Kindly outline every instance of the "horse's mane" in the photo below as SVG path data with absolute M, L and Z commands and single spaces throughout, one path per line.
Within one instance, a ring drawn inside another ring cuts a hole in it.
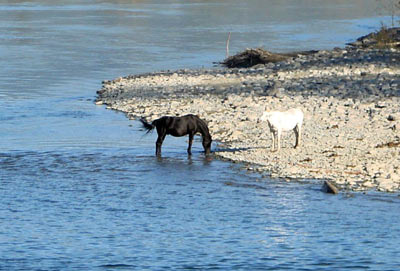
M 197 116 L 196 117 L 198 120 L 198 124 L 200 128 L 200 131 L 203 137 L 206 137 L 211 140 L 211 135 L 210 135 L 208 127 L 205 121 L 201 119 Z

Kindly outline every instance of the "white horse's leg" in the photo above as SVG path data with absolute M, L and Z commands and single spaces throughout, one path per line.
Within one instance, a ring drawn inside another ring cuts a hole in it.
M 275 131 L 271 131 L 272 143 L 272 147 L 271 148 L 273 152 L 275 148 L 275 140 L 276 132 Z
M 280 149 L 280 143 L 282 131 L 279 129 L 278 128 L 277 135 L 277 151 L 281 150 Z
M 294 148 L 297 148 L 299 145 L 299 125 L 297 124 L 293 129 L 294 134 L 296 137 L 296 143 L 294 144 Z
M 295 136 L 295 143 L 294 148 L 297 148 L 298 144 L 299 136 L 298 130 L 298 126 L 294 126 L 296 127 L 293 129 Z
M 298 136 L 296 143 L 296 147 L 300 146 L 301 142 L 301 133 L 302 125 L 300 122 L 297 126 L 297 130 Z
M 272 141 L 272 145 L 271 150 L 274 151 L 275 145 L 275 132 L 276 132 L 275 130 L 269 121 L 268 120 L 268 125 L 270 130 Z

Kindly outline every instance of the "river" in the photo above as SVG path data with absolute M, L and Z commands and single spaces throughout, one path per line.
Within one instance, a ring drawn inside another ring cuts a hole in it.
M 40 0 L 10 0 L 0 2 L 0 270 L 331 270 L 396 270 L 400 264 L 400 207 L 398 194 L 368 193 L 344 193 L 334 196 L 320 192 L 321 181 L 305 180 L 291 183 L 246 171 L 243 166 L 216 159 L 205 159 L 199 139 L 194 142 L 192 158 L 186 155 L 186 139 L 167 137 L 163 146 L 163 159 L 154 158 L 155 133 L 146 135 L 137 122 L 128 120 L 125 115 L 94 105 L 97 90 L 101 88 L 101 81 L 132 74 L 170 69 L 212 67 L 214 61 L 222 61 L 226 53 L 225 43 L 230 31 L 230 55 L 249 47 L 261 47 L 276 52 L 343 47 L 345 43 L 379 28 L 382 22 L 389 24 L 390 19 L 374 0 L 340 1 L 283 0 L 257 1 L 222 0 L 206 1 L 152 0 L 146 1 L 112 0 L 62 1 Z

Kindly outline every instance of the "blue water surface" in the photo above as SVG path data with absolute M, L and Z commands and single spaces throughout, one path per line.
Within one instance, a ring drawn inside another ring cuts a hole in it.
M 320 180 L 304 180 L 289 182 L 246 171 L 242 165 L 205 157 L 199 139 L 195 139 L 192 158 L 186 155 L 187 139 L 167 137 L 163 147 L 163 158 L 154 157 L 156 133 L 145 135 L 138 122 L 128 120 L 125 115 L 94 105 L 97 90 L 101 88 L 101 81 L 132 74 L 170 69 L 212 67 L 212 63 L 226 57 L 226 37 L 231 31 L 230 54 L 248 47 L 262 47 L 274 51 L 287 51 L 334 48 L 379 28 L 382 22 L 391 23 L 376 0 L 340 1 L 281 0 L 261 1 L 218 0 L 210 1 L 153 0 L 149 1 L 108 0 L 68 1 L 34 0 L 14 0 L 0 2 L 0 270 L 317 270 L 397 270 L 400 265 L 399 194 L 367 193 L 345 193 L 335 196 L 322 193 Z

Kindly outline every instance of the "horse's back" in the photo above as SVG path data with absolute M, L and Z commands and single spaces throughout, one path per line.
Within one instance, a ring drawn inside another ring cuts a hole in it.
M 205 123 L 205 122 L 198 117 L 197 115 L 192 114 L 188 114 L 181 117 L 180 117 L 191 129 L 195 129 L 197 127 L 202 123 L 206 124 Z
M 276 111 L 269 112 L 269 115 L 267 119 L 270 124 L 275 128 L 273 129 L 279 129 L 283 131 L 288 131 L 293 129 L 298 125 L 302 126 L 303 118 L 303 113 L 301 109 L 295 108 L 284 112 Z
M 178 117 L 172 116 L 164 116 L 160 118 L 153 121 L 153 124 L 157 127 L 157 131 L 162 131 L 163 130 L 168 134 L 178 137 L 183 136 L 189 134 L 201 133 L 202 134 L 204 133 L 209 134 L 208 128 L 206 123 L 196 115 L 192 114 L 188 114 L 183 116 Z
M 299 125 L 300 127 L 302 124 L 304 115 L 303 114 L 302 110 L 298 108 L 294 108 L 285 112 L 284 111 L 285 115 L 283 122 L 284 130 L 290 130 L 294 128 Z
M 195 122 L 194 118 L 195 116 L 191 114 L 179 117 L 166 116 L 161 118 L 160 119 L 160 125 L 164 125 L 166 129 L 166 133 L 176 137 L 178 137 L 186 135 L 196 128 Z
M 297 121 L 295 122 L 302 124 L 304 116 L 304 115 L 301 109 L 297 108 L 295 108 L 288 110 L 287 113 L 290 114 L 293 119 Z
M 157 128 L 166 127 L 168 126 L 171 121 L 171 117 L 167 116 L 162 116 L 164 117 L 161 117 L 153 121 L 152 124 L 156 126 Z
M 188 121 L 197 121 L 201 119 L 196 115 L 192 114 L 189 114 L 185 115 L 181 117 L 178 118 L 184 119 Z

